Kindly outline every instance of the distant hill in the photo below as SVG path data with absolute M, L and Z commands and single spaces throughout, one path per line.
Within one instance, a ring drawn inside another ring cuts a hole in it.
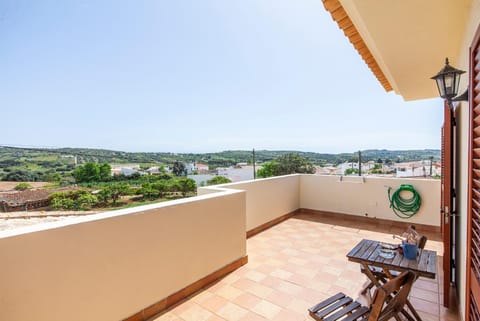
M 211 168 L 231 166 L 241 162 L 246 163 L 252 163 L 252 150 L 233 150 L 214 153 L 168 153 L 164 152 L 152 153 L 134 153 L 101 149 L 69 148 L 50 149 L 44 148 L 23 148 L 0 146 L 0 180 L 4 180 L 7 175 L 18 172 L 31 176 L 29 180 L 36 181 L 50 178 L 49 175 L 63 175 L 70 172 L 75 168 L 75 164 L 83 164 L 87 162 L 110 163 L 138 163 L 146 167 L 157 164 L 170 165 L 176 161 L 193 162 L 200 162 L 208 164 Z M 426 149 L 424 150 L 367 150 L 361 151 L 363 161 L 377 160 L 399 162 L 426 160 L 432 158 L 436 160 L 440 160 L 440 150 Z M 313 163 L 317 165 L 331 164 L 335 165 L 347 161 L 358 161 L 358 152 L 334 154 L 297 151 L 282 151 L 256 150 L 255 155 L 257 162 L 263 162 L 272 160 L 286 153 L 295 152 L 308 159 Z

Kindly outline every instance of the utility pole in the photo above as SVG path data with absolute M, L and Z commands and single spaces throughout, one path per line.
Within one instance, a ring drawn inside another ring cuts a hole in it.
M 361 151 L 358 151 L 358 169 L 359 167 L 358 175 L 361 176 L 362 174 L 361 161 L 362 163 L 361 156 Z
M 252 152 L 253 156 L 253 175 L 255 181 L 256 178 L 256 171 L 255 162 L 256 164 L 255 155 L 255 150 L 254 148 Z

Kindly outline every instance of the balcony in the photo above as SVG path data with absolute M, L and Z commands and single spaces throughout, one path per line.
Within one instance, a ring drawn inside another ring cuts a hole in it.
M 422 210 L 407 223 L 416 225 L 430 237 L 426 247 L 442 252 L 439 231 L 440 182 L 436 180 L 394 179 L 305 175 L 291 175 L 275 178 L 201 188 L 197 197 L 84 217 L 67 222 L 58 222 L 0 232 L 0 259 L 2 263 L 0 314 L 6 320 L 246 320 L 308 320 L 306 309 L 323 298 L 340 290 L 355 297 L 365 280 L 357 265 L 349 263 L 344 256 L 362 237 L 390 241 L 392 233 L 398 233 L 404 229 L 405 222 L 395 216 L 388 206 L 387 187 L 397 188 L 402 183 L 413 184 L 423 198 Z M 455 315 L 439 306 L 441 293 L 441 269 L 439 265 L 437 280 L 418 280 L 411 300 L 426 320 L 455 320 Z M 150 317 L 163 310 L 162 314 Z

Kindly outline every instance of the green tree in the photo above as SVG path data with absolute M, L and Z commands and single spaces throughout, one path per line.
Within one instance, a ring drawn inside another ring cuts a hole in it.
M 14 170 L 5 175 L 4 180 L 7 181 L 16 181 L 20 182 L 33 181 L 38 181 L 38 177 L 37 173 L 26 170 Z
M 345 170 L 345 175 L 349 175 L 358 174 L 359 172 L 360 171 L 356 168 L 349 168 Z
M 22 182 L 15 186 L 15 190 L 20 191 L 24 191 L 30 189 L 32 189 L 32 186 L 29 184 L 25 182 Z
M 284 175 L 298 173 L 306 173 L 311 174 L 315 173 L 315 167 L 309 162 L 307 158 L 301 156 L 297 153 L 288 153 L 281 156 L 277 159 L 278 165 L 279 163 L 278 170 L 278 175 Z
M 98 203 L 97 197 L 93 195 L 89 192 L 85 190 L 73 190 L 65 192 L 59 192 L 53 193 L 49 196 L 50 202 L 50 207 L 54 209 L 73 210 L 85 210 L 89 209 L 94 206 Z
M 162 180 L 158 182 L 152 184 L 152 187 L 158 192 L 158 196 L 161 198 L 165 196 L 165 195 L 169 190 L 170 189 L 169 184 L 164 180 Z
M 141 188 L 138 191 L 138 193 L 142 194 L 144 199 L 153 199 L 158 197 L 159 195 L 159 191 L 156 189 L 155 189 L 153 184 L 151 183 L 145 182 L 147 183 L 143 183 Z
M 73 175 L 77 181 L 78 182 L 96 182 L 100 181 L 100 170 L 98 164 L 91 162 L 90 162 L 78 167 L 74 170 Z
M 128 195 L 130 192 L 130 187 L 128 184 L 122 183 L 115 183 L 109 185 L 111 196 L 111 197 L 113 204 L 116 204 L 119 199 L 122 195 Z
M 50 207 L 55 210 L 73 210 L 74 208 L 74 200 L 69 198 L 64 198 L 56 197 L 51 199 Z
M 279 164 L 275 161 L 269 161 L 271 162 L 266 162 L 262 164 L 262 168 L 258 169 L 257 172 L 257 177 L 261 178 L 265 178 L 275 176 L 280 174 L 276 174 L 279 172 L 278 169 Z
M 297 173 L 306 173 L 311 174 L 315 173 L 315 168 L 310 162 L 307 158 L 301 156 L 297 153 L 288 153 L 278 157 L 276 160 L 269 162 L 264 163 L 262 168 L 257 171 L 257 175 L 262 178 L 267 177 L 285 175 Z
M 43 175 L 43 180 L 49 182 L 60 182 L 62 178 L 62 176 L 58 173 L 49 173 L 51 174 L 47 174 Z
M 186 167 L 184 163 L 179 161 L 175 161 L 172 168 L 172 173 L 177 176 L 185 176 L 187 175 L 187 171 Z
M 220 184 L 231 183 L 231 180 L 223 176 L 219 175 L 218 175 L 209 180 L 207 180 L 206 184 L 209 185 L 216 185 Z
M 104 204 L 108 204 L 108 201 L 112 198 L 112 194 L 111 190 L 109 186 L 106 186 L 99 191 L 97 195 L 98 200 Z
M 91 194 L 92 193 L 84 193 L 80 195 L 79 195 L 75 202 L 75 209 L 82 210 L 86 210 L 90 209 L 98 204 L 98 200 L 96 196 Z
M 107 163 L 103 163 L 98 166 L 99 168 L 99 177 L 100 181 L 107 181 L 111 179 L 111 166 Z
M 187 178 L 178 178 L 175 183 L 177 190 L 181 192 L 183 197 L 186 197 L 189 192 L 195 192 L 197 187 L 195 182 L 193 179 Z
M 78 183 L 83 183 L 107 181 L 112 180 L 111 173 L 111 166 L 106 163 L 99 164 L 91 162 L 89 162 L 84 165 L 78 167 L 73 171 L 73 175 Z

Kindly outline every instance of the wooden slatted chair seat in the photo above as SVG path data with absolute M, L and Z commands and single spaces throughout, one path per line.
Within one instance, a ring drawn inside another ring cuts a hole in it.
M 399 314 L 401 313 L 409 320 L 414 320 L 404 308 L 410 291 L 416 275 L 410 271 L 405 271 L 394 279 L 390 280 L 381 287 L 376 289 L 374 294 L 372 303 L 370 307 L 363 306 L 356 301 L 342 293 L 339 293 L 321 302 L 309 309 L 309 313 L 315 320 L 322 321 L 333 321 L 337 320 L 348 321 L 385 321 L 394 318 L 401 321 Z

